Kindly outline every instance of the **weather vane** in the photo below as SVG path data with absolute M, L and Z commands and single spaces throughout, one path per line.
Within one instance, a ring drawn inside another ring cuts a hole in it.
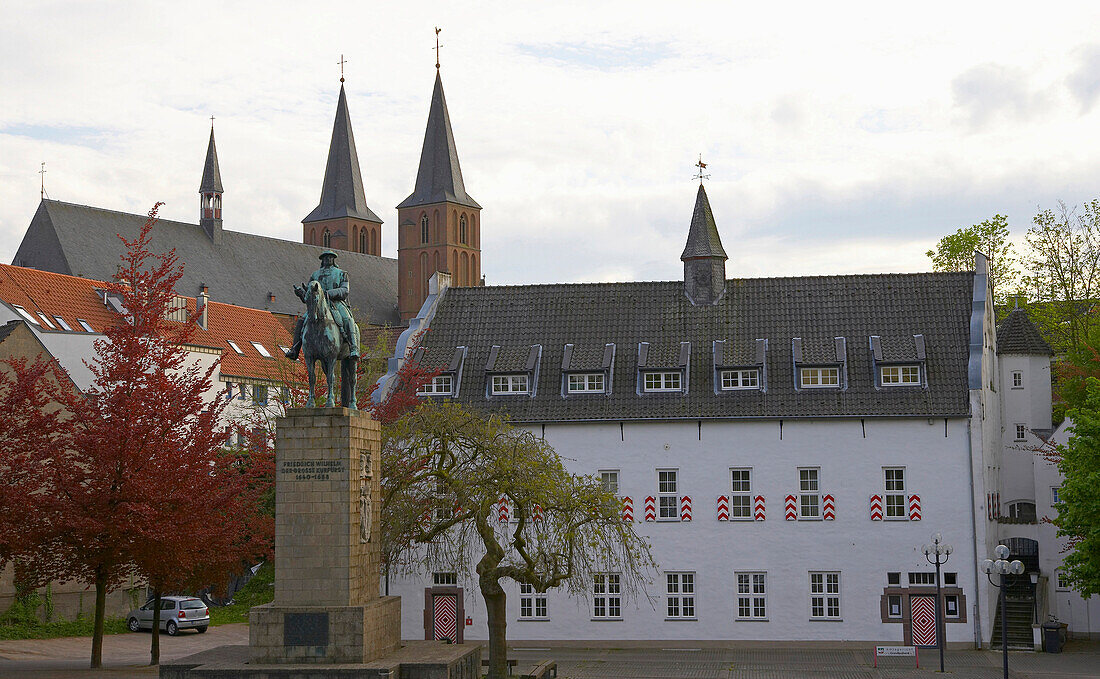
M 442 29 L 438 27 L 435 27 L 436 41 L 435 49 L 436 53 L 436 65 L 437 71 L 440 67 L 439 51 L 441 46 L 439 40 L 439 34 Z
M 39 172 L 41 178 L 40 191 L 40 199 L 46 199 L 46 193 L 44 187 L 44 176 L 46 172 L 45 165 L 46 164 L 43 160 L 41 163 L 41 168 Z
M 704 170 L 707 168 L 707 164 L 702 161 L 700 153 L 698 161 L 695 165 L 698 169 L 697 174 L 693 175 L 693 179 L 698 179 L 701 185 L 704 179 L 709 179 L 711 174 L 704 174 Z
M 345 81 L 344 74 L 344 65 L 348 61 L 345 59 L 343 54 L 341 54 L 341 58 L 339 62 L 338 62 L 340 66 L 341 70 L 340 82 L 342 83 Z

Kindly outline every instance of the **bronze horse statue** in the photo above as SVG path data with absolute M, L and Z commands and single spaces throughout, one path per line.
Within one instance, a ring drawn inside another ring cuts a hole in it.
M 308 407 L 315 406 L 315 362 L 320 362 L 327 381 L 327 399 L 325 407 L 334 407 L 335 367 L 338 361 L 341 366 L 341 389 L 340 400 L 343 407 L 357 409 L 356 396 L 357 359 L 349 358 L 350 346 L 343 336 L 339 325 L 334 317 L 331 304 L 321 284 L 316 281 L 310 281 L 305 289 L 304 300 L 306 307 L 303 350 L 309 385 Z

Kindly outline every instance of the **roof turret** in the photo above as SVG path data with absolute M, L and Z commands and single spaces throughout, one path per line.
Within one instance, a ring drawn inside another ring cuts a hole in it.
M 681 261 L 701 257 L 719 257 L 724 260 L 728 258 L 723 248 L 705 189 L 700 183 L 687 241 L 685 248 L 681 256 Z
M 1040 332 L 1036 325 L 1032 322 L 1023 308 L 1018 307 L 1013 310 L 997 328 L 997 354 L 1052 355 L 1053 351 Z
M 479 209 L 480 205 L 466 193 L 440 76 L 437 71 L 415 187 L 413 193 L 398 205 L 398 209 L 443 202 L 450 202 Z
M 317 207 L 303 219 L 303 223 L 350 217 L 378 223 L 383 222 L 366 204 L 361 175 L 344 87 L 341 83 L 337 109 L 333 129 L 320 201 Z
M 199 191 L 201 193 L 222 193 L 223 189 L 215 144 L 215 140 L 213 126 L 211 126 L 209 141 L 203 173 Z

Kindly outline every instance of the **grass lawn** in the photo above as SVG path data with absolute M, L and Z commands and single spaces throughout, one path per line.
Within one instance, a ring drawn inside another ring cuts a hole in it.
M 92 636 L 93 630 L 93 622 L 91 618 L 82 618 L 74 621 L 58 621 L 47 623 L 33 622 L 6 622 L 0 625 L 0 640 L 35 639 L 81 636 Z M 124 618 L 106 618 L 104 624 L 104 634 L 117 634 L 127 632 L 126 625 Z
M 230 606 L 210 608 L 211 625 L 217 625 L 235 623 L 248 623 L 249 608 L 273 601 L 274 589 L 274 567 L 273 562 L 268 560 L 244 587 L 233 595 L 234 603 Z

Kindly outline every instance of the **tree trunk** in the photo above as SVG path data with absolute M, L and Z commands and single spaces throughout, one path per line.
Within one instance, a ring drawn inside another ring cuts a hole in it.
M 506 629 L 507 625 L 506 606 L 506 593 L 496 580 L 483 579 L 481 583 L 481 592 L 486 605 L 488 630 L 489 654 L 488 679 L 507 679 L 507 644 Z
M 150 665 L 153 666 L 159 665 L 160 650 L 159 629 L 161 618 L 161 593 L 158 589 L 154 591 L 154 601 L 153 620 L 151 634 L 151 654 Z
M 95 589 L 95 603 L 91 660 L 90 667 L 94 669 L 102 668 L 102 652 L 107 581 L 106 574 L 101 566 L 95 569 L 94 585 Z

